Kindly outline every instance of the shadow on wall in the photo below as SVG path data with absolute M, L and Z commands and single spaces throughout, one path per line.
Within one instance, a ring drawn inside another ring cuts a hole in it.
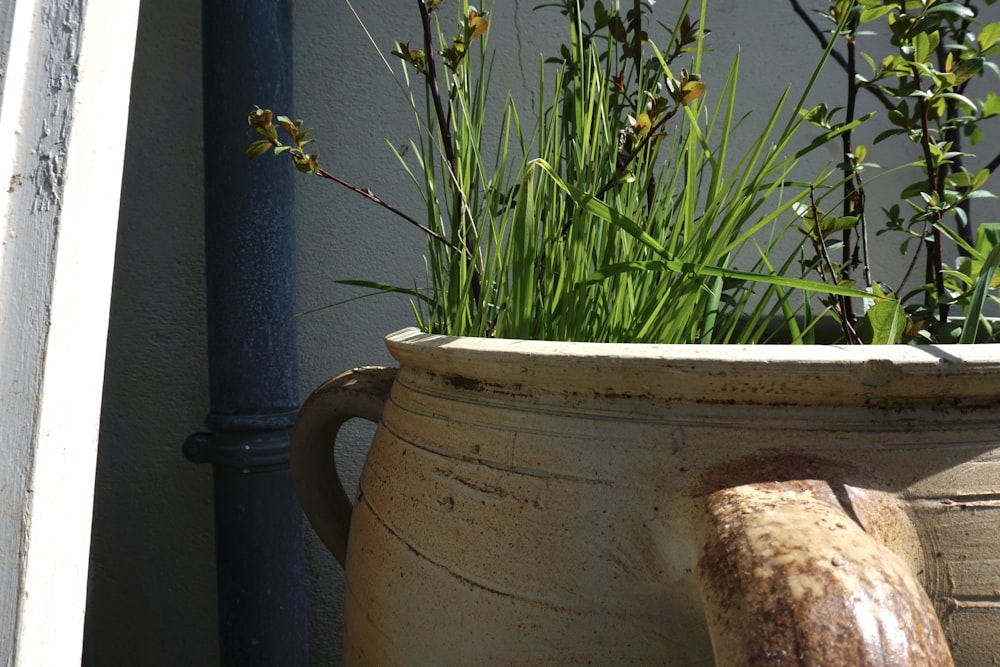
M 183 0 L 179 3 L 143 3 L 140 10 L 110 323 L 95 497 L 83 666 L 117 665 L 213 667 L 219 663 L 211 466 L 191 464 L 182 455 L 182 444 L 189 434 L 205 430 L 204 420 L 209 408 L 205 316 L 200 2 Z M 342 572 L 309 528 L 305 529 L 312 665 L 340 663 Z M 364 451 L 371 433 L 351 434 L 358 427 L 348 427 L 345 435 Z M 311 388 L 320 372 L 305 373 L 305 389 Z
M 202 163 L 201 148 L 200 3 L 186 0 L 179 3 L 143 3 L 140 12 L 111 313 L 97 477 L 83 665 L 218 665 L 211 469 L 187 463 L 180 450 L 186 436 L 200 429 L 208 406 L 204 316 Z

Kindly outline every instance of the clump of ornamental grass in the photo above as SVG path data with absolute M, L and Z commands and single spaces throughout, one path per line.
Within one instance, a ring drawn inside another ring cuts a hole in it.
M 462 0 L 457 7 L 457 33 L 446 39 L 439 1 L 418 0 L 421 40 L 396 43 L 391 51 L 405 69 L 398 79 L 413 110 L 417 133 L 405 152 L 396 151 L 400 165 L 421 192 L 425 210 L 416 218 L 321 168 L 302 123 L 257 107 L 248 120 L 262 138 L 247 148 L 249 158 L 270 151 L 288 155 L 298 170 L 334 181 L 425 232 L 426 285 L 394 286 L 367 279 L 342 283 L 410 295 L 418 326 L 427 332 L 454 335 L 581 341 L 684 343 L 763 342 L 778 333 L 794 342 L 813 342 L 813 325 L 824 311 L 812 312 L 808 293 L 848 298 L 867 296 L 852 286 L 807 278 L 800 256 L 805 237 L 795 234 L 778 249 L 811 194 L 836 172 L 830 168 L 808 182 L 794 180 L 798 159 L 855 127 L 860 120 L 837 125 L 797 151 L 792 142 L 804 120 L 798 113 L 818 74 L 822 61 L 792 106 L 788 90 L 771 108 L 750 144 L 734 156 L 730 148 L 745 116 L 737 106 L 738 53 L 732 60 L 724 80 L 713 84 L 699 78 L 705 56 L 707 0 L 693 18 L 688 0 L 671 26 L 650 20 L 651 6 L 637 0 L 624 7 L 597 2 L 585 18 L 583 0 L 567 0 L 544 6 L 563 15 L 569 37 L 558 53 L 539 64 L 536 97 L 545 101 L 532 132 L 525 132 L 520 108 L 509 93 L 499 113 L 489 92 L 494 54 L 488 46 L 490 17 Z M 658 26 L 666 35 L 659 48 L 648 33 Z

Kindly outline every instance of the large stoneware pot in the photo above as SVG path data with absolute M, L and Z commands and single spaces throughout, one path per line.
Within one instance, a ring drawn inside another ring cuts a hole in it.
M 360 368 L 330 379 L 306 401 L 293 433 L 292 468 L 302 505 L 317 532 L 346 568 L 345 658 L 352 665 L 929 665 L 985 666 L 1000 659 L 1000 347 L 679 346 L 573 344 L 432 336 L 408 328 L 386 338 L 400 369 Z M 353 504 L 345 497 L 333 460 L 334 439 L 341 423 L 354 416 L 379 423 Z

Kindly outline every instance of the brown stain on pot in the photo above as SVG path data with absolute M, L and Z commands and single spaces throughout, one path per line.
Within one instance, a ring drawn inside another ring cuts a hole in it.
M 450 375 L 444 377 L 444 381 L 450 386 L 456 389 L 464 391 L 479 392 L 483 391 L 486 387 L 485 383 L 480 380 L 459 375 Z
M 929 599 L 903 560 L 870 537 L 842 507 L 837 495 L 826 481 L 794 480 L 782 482 L 755 483 L 717 490 L 705 498 L 705 525 L 697 571 L 718 666 L 727 667 L 823 665 L 941 667 L 953 665 L 944 635 Z

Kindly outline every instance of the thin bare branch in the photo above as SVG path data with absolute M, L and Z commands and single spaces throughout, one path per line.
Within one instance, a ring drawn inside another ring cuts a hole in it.
M 826 49 L 828 42 L 826 36 L 806 10 L 803 8 L 798 0 L 789 0 L 794 12 L 799 16 L 819 42 L 822 49 Z M 892 110 L 896 107 L 887 96 L 878 89 L 864 85 L 865 90 L 872 95 L 888 110 Z M 846 72 L 850 72 L 849 64 L 844 56 L 836 50 L 833 50 L 830 55 L 841 67 Z

